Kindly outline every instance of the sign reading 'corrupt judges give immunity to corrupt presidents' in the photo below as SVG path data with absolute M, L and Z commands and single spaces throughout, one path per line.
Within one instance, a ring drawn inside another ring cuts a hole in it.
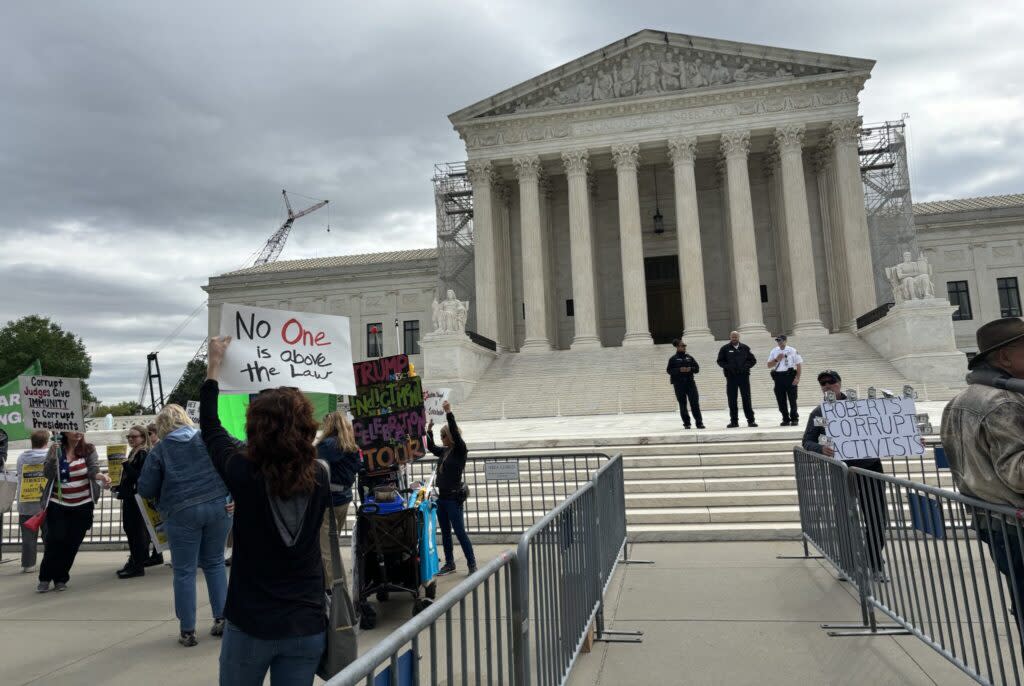
M 822 417 L 827 437 L 831 440 L 836 458 L 845 460 L 922 455 L 924 451 L 915 417 L 915 406 L 912 398 L 879 398 L 858 400 L 840 400 L 822 403 Z
M 348 317 L 265 309 L 231 304 L 222 304 L 221 334 L 233 337 L 222 364 L 221 387 L 226 391 L 252 392 L 282 386 L 293 386 L 303 391 L 345 395 L 356 394 L 351 354 L 349 321 Z
M 30 375 L 19 377 L 20 394 L 22 402 L 24 426 L 29 430 L 42 429 L 61 432 L 70 431 L 85 432 L 85 424 L 82 408 L 81 379 Z

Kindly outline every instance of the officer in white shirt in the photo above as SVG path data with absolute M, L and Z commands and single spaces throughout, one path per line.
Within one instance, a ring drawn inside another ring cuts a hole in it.
M 768 357 L 767 364 L 774 382 L 774 392 L 782 419 L 780 426 L 799 426 L 799 419 L 797 405 L 798 386 L 802 369 L 802 358 L 796 350 L 787 344 L 787 336 L 780 334 L 775 339 L 777 346 L 771 350 Z

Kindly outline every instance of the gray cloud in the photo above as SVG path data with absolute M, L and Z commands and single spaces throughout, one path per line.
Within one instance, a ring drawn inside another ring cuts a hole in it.
M 731 0 L 708 6 L 659 2 L 553 2 L 340 3 L 323 0 L 282 7 L 264 0 L 222 3 L 181 2 L 157 6 L 125 0 L 84 3 L 67 1 L 11 4 L 0 29 L 0 84 L 5 99 L 0 113 L 0 262 L 0 321 L 39 311 L 80 333 L 95 356 L 93 385 L 105 400 L 133 397 L 142 374 L 144 358 L 204 298 L 200 287 L 209 275 L 237 268 L 283 220 L 280 188 L 331 200 L 330 208 L 298 222 L 283 258 L 372 251 L 382 244 L 415 248 L 434 244 L 430 178 L 433 163 L 465 156 L 445 115 L 644 27 L 876 59 L 878 63 L 861 99 L 866 122 L 910 115 L 914 190 L 917 200 L 1021 191 L 1024 186 L 1022 163 L 1024 91 L 1023 19 L 1006 3 L 893 2 L 756 4 Z M 160 352 L 167 376 L 174 378 L 205 331 L 205 314 Z

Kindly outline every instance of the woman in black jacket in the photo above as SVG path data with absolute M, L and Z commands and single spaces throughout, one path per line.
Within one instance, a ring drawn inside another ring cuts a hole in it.
M 218 419 L 219 371 L 230 338 L 220 336 L 209 341 L 207 378 L 200 391 L 200 426 L 209 456 L 235 501 L 233 562 L 224 613 L 227 622 L 220 654 L 220 686 L 261 686 L 269 669 L 272 684 L 311 684 L 325 646 L 327 619 L 319 537 L 320 525 L 331 500 L 329 472 L 317 463 L 313 443 L 317 429 L 310 401 L 296 388 L 281 388 L 262 391 L 251 400 L 246 413 L 247 445 L 231 437 Z
M 138 479 L 142 471 L 149 446 L 146 427 L 135 425 L 128 430 L 126 436 L 130 450 L 128 457 L 123 463 L 120 483 L 112 489 L 116 498 L 121 500 L 122 525 L 128 540 L 129 550 L 129 558 L 123 568 L 117 571 L 118 578 L 126 579 L 144 575 L 149 551 L 150 537 L 141 511 L 135 499 Z
M 427 447 L 439 460 L 437 469 L 436 486 L 438 491 L 437 516 L 441 528 L 442 542 L 446 563 L 438 572 L 438 576 L 452 574 L 457 570 L 454 561 L 452 534 L 453 528 L 465 556 L 469 573 L 476 572 L 476 560 L 472 544 L 465 530 L 464 509 L 467 492 L 462 480 L 468 454 L 468 449 L 457 426 L 449 401 L 445 401 L 443 405 L 448 425 L 442 427 L 440 433 L 443 448 L 436 445 L 432 435 L 433 421 L 427 427 Z
M 327 415 L 323 420 L 320 439 L 316 443 L 318 459 L 324 461 L 328 466 L 330 473 L 332 507 L 339 527 L 343 526 L 346 520 L 349 506 L 353 499 L 353 485 L 361 466 L 361 458 L 351 422 L 343 411 L 337 411 Z M 330 518 L 325 516 L 320 532 L 320 545 L 323 562 L 326 588 L 331 588 L 333 581 L 329 530 Z

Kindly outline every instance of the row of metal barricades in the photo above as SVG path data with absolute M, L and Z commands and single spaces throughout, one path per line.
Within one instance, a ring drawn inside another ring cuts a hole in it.
M 1024 666 L 1024 564 L 1021 557 L 1024 550 L 1024 512 L 970 498 L 956 491 L 947 475 L 948 487 L 942 487 L 943 469 L 948 469 L 941 446 L 934 446 L 934 465 L 922 459 L 844 462 L 796 447 L 794 457 L 804 554 L 810 558 L 812 546 L 858 594 L 861 617 L 859 623 L 822 625 L 832 636 L 909 634 L 917 637 L 979 684 L 1022 684 Z

